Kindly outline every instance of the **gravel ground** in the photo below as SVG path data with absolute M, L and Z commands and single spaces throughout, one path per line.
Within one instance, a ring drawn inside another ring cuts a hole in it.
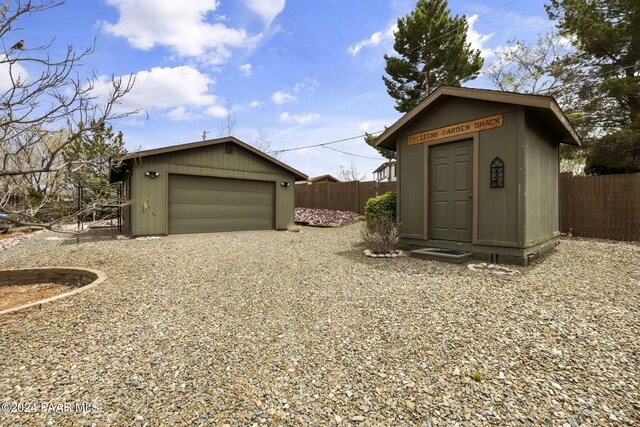
M 640 425 L 639 245 L 588 240 L 566 240 L 547 258 L 511 277 L 470 272 L 466 267 L 408 258 L 366 259 L 358 243 L 361 223 L 337 229 L 304 228 L 301 234 L 270 231 L 171 236 L 156 240 L 117 240 L 105 231 L 93 232 L 94 239 L 75 245 L 72 240 L 44 240 L 50 233 L 41 234 L 0 255 L 2 267 L 73 266 L 101 269 L 109 279 L 95 289 L 20 314 L 0 317 L 0 403 L 0 425 L 274 425 L 563 425 Z M 27 403 L 30 413 L 6 413 L 7 404 Z

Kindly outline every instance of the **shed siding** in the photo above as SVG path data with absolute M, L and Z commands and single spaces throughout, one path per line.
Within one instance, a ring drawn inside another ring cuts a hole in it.
M 168 230 L 168 174 L 197 175 L 270 181 L 275 183 L 276 201 L 276 229 L 284 229 L 294 221 L 294 177 L 291 173 L 233 143 L 233 154 L 225 154 L 225 143 L 165 154 L 132 159 L 132 187 L 131 230 L 134 235 L 145 235 L 166 234 Z M 159 172 L 160 176 L 153 180 L 145 176 L 145 172 L 150 170 Z M 290 186 L 286 189 L 279 184 L 284 181 L 289 182 Z M 149 209 L 144 212 L 147 201 Z
M 559 171 L 559 144 L 553 141 L 552 137 L 545 133 L 542 125 L 538 123 L 531 117 L 526 117 L 527 135 L 525 145 L 525 190 L 524 194 L 525 204 L 525 247 L 531 246 L 540 242 L 559 235 Z
M 504 112 L 504 122 L 503 127 L 479 132 L 478 187 L 479 192 L 478 225 L 478 244 L 508 247 L 518 247 L 518 224 L 522 215 L 518 206 L 518 192 L 521 185 L 519 171 L 520 166 L 518 153 L 522 145 L 520 138 L 519 127 L 524 125 L 524 112 L 520 109 L 513 111 L 514 106 L 509 106 L 510 112 Z M 491 163 L 498 156 L 505 162 L 504 188 L 490 188 L 490 169 Z
M 421 145 L 408 145 L 405 136 L 401 141 L 402 146 L 398 151 L 400 159 L 398 171 L 399 211 L 401 226 L 401 231 L 403 236 L 414 238 L 422 238 L 423 234 L 423 219 L 424 215 L 423 204 L 425 190 L 423 177 L 425 172 L 424 157 L 424 149 L 426 148 Z
M 499 114 L 504 114 L 504 123 L 502 127 L 478 132 L 478 184 L 479 194 L 475 195 L 478 199 L 478 244 L 512 247 L 518 247 L 518 220 L 522 215 L 518 208 L 518 188 L 520 184 L 518 158 L 518 150 L 522 149 L 523 142 L 519 141 L 523 133 L 518 130 L 524 126 L 524 110 L 518 106 L 465 99 L 449 99 L 446 104 L 435 106 L 426 114 L 418 118 L 418 123 L 407 128 L 398 138 L 399 180 L 403 184 L 399 186 L 399 208 L 403 238 L 420 239 L 424 234 L 425 218 L 424 206 L 425 184 L 425 154 L 428 149 L 427 144 L 409 145 L 407 139 L 409 135 L 478 118 Z M 500 157 L 505 163 L 505 189 L 490 189 L 490 162 L 496 157 Z M 460 140 L 472 137 L 472 133 L 455 138 Z

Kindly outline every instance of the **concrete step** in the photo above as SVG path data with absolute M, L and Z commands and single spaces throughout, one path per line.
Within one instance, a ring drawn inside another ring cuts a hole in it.
M 472 253 L 449 249 L 427 247 L 418 249 L 412 250 L 410 254 L 413 257 L 424 259 L 440 261 L 457 264 L 464 263 L 473 259 Z

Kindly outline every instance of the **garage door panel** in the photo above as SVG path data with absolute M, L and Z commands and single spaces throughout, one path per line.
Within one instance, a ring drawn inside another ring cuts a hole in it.
M 272 212 L 272 206 L 268 205 L 211 205 L 189 204 L 173 204 L 169 206 L 169 218 L 192 219 L 221 218 L 269 218 Z
M 212 218 L 210 219 L 175 219 L 171 220 L 170 227 L 180 232 L 173 232 L 177 234 L 198 233 L 206 232 L 205 230 L 211 230 L 208 232 L 240 231 L 257 230 L 270 230 L 274 228 L 270 219 L 258 218 L 253 218 L 250 222 L 245 218 Z
M 224 189 L 225 191 L 240 192 L 270 192 L 273 186 L 273 182 L 259 181 L 251 181 L 240 179 L 197 176 L 181 175 L 171 175 L 171 187 L 177 189 L 202 190 L 211 190 L 213 185 L 218 189 Z M 251 184 L 249 187 L 247 183 Z
M 169 225 L 169 234 L 190 233 L 273 229 L 275 224 L 275 187 L 274 182 L 256 181 L 226 178 L 178 175 L 171 174 L 169 178 L 169 203 L 168 207 Z
M 212 189 L 208 190 L 192 189 L 173 189 L 175 194 L 172 194 L 170 204 L 214 204 L 218 205 L 225 204 L 237 205 L 258 204 L 271 204 L 273 193 L 244 191 L 246 192 L 236 192 L 225 190 L 218 190 Z

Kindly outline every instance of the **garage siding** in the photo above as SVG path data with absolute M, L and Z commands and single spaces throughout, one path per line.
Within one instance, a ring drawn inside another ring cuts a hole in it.
M 157 235 L 169 233 L 169 177 L 180 175 L 202 176 L 236 180 L 260 181 L 270 183 L 274 189 L 275 225 L 270 228 L 285 229 L 294 221 L 294 175 L 280 167 L 238 146 L 234 147 L 233 155 L 226 154 L 224 143 L 210 146 L 171 153 L 133 159 L 129 165 L 132 169 L 131 182 L 131 234 L 136 235 Z M 144 175 L 146 171 L 157 171 L 160 175 L 153 180 Z M 282 182 L 290 183 L 289 187 L 281 186 Z
M 169 234 L 208 232 L 275 229 L 275 191 L 273 182 L 169 174 L 169 204 L 168 208 L 169 226 Z

